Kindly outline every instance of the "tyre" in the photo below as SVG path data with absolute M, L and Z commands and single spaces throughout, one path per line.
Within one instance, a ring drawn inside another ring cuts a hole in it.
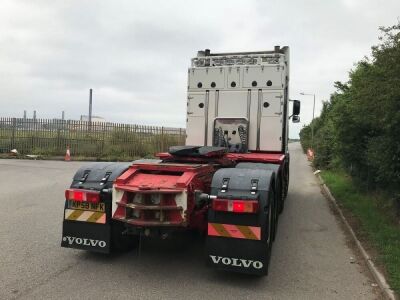
M 277 184 L 278 196 L 277 198 L 279 203 L 278 208 L 278 215 L 282 213 L 283 212 L 285 199 L 286 187 L 284 175 L 282 176 L 278 176 L 279 178 L 279 183 Z
M 267 253 L 266 257 L 266 261 L 264 262 L 266 266 L 266 271 L 265 275 L 268 275 L 269 269 L 270 260 L 272 251 L 273 237 L 273 221 L 274 217 L 273 210 L 273 205 L 270 205 L 274 202 L 271 202 L 269 206 L 268 205 L 267 225 L 266 223 L 267 228 L 266 229 L 268 233 L 267 235 L 266 242 L 267 250 L 266 248 Z M 274 199 L 275 195 L 275 194 L 271 188 L 271 190 L 269 194 L 270 199 Z
M 284 198 L 285 200 L 288 194 L 289 182 L 289 162 L 287 162 L 286 164 L 285 162 L 284 172 L 285 170 L 284 175 Z
M 283 168 L 284 170 L 282 178 L 282 195 L 281 204 L 279 207 L 279 213 L 282 213 L 284 208 L 285 201 L 287 197 L 288 193 L 289 183 L 289 164 L 290 163 L 286 162 Z
M 274 204 L 274 207 L 272 209 L 272 213 L 273 217 L 272 220 L 272 224 L 271 239 L 273 243 L 275 241 L 276 233 L 276 217 L 274 212 L 277 210 L 274 208 L 276 204 Z

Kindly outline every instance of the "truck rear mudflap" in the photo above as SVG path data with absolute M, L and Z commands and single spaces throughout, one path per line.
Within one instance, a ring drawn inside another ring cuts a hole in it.
M 112 243 L 114 246 L 116 240 L 120 239 L 124 228 L 112 220 L 112 215 L 111 211 L 112 203 L 112 188 L 113 182 L 117 177 L 127 170 L 130 164 L 126 163 L 93 163 L 79 169 L 74 177 L 70 188 L 65 191 L 65 199 L 64 214 L 61 245 L 62 247 L 86 250 L 95 252 L 108 253 L 112 251 Z
M 222 270 L 244 273 L 262 276 L 267 274 L 268 268 L 268 245 L 265 241 L 247 240 L 230 238 L 208 237 L 207 238 L 207 264 L 212 267 Z
M 61 244 L 62 247 L 79 249 L 86 250 L 103 253 L 110 253 L 111 247 L 111 226 L 108 224 L 101 224 L 82 222 L 64 220 L 63 225 L 62 241 Z
M 71 188 L 66 190 L 65 194 L 66 198 L 64 212 L 62 239 L 61 246 L 63 247 L 79 249 L 105 253 L 109 253 L 111 249 L 111 192 L 104 190 L 99 191 L 93 190 L 79 189 Z
M 267 275 L 272 243 L 272 234 L 275 197 L 274 188 L 275 173 L 271 170 L 226 168 L 219 170 L 214 174 L 211 187 L 210 207 L 208 213 L 208 223 L 206 244 L 207 264 L 218 269 L 262 276 Z
M 207 257 L 206 259 L 208 266 L 218 269 L 262 276 L 267 275 L 272 242 L 270 231 L 271 221 L 267 214 L 260 217 L 256 215 L 242 215 L 226 212 L 210 211 L 206 242 L 206 249 Z M 271 213 L 270 206 L 266 212 Z

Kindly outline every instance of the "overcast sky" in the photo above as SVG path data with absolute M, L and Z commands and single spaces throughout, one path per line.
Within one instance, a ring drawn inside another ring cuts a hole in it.
M 301 124 L 291 125 L 291 137 L 296 137 L 303 124 L 309 123 L 312 117 L 312 97 L 300 96 L 300 92 L 315 93 L 317 97 L 316 114 L 321 110 L 321 100 L 328 99 L 335 80 L 346 81 L 353 64 L 370 53 L 370 46 L 378 42 L 378 26 L 396 24 L 400 15 L 400 0 L 375 1 L 357 0 L 303 1 L 250 1 L 204 1 L 164 1 L 96 1 L 92 0 L 62 1 L 0 0 L 0 116 L 22 117 L 24 109 L 30 118 L 34 109 L 40 118 L 60 117 L 63 109 L 68 119 L 77 119 L 88 111 L 88 89 L 94 88 L 94 114 L 104 117 L 107 121 L 184 127 L 186 112 L 186 90 L 187 70 L 190 60 L 198 50 L 208 48 L 213 52 L 269 50 L 275 45 L 288 45 L 291 49 L 291 67 L 290 98 L 302 100 Z

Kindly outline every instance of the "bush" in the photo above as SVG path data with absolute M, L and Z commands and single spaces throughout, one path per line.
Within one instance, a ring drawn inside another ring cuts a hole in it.
M 355 68 L 350 72 L 349 81 L 345 83 L 335 82 L 336 91 L 324 105 L 320 117 L 314 119 L 312 123 L 302 129 L 300 133 L 301 142 L 304 149 L 313 146 L 315 154 L 315 165 L 319 168 L 329 168 L 342 166 L 354 176 L 370 185 L 398 192 L 400 187 L 400 50 L 400 24 L 386 28 L 380 28 L 382 33 L 381 44 L 372 47 L 372 55 L 371 59 L 366 58 L 356 64 Z M 314 141 L 312 146 L 311 137 L 311 126 L 314 126 Z

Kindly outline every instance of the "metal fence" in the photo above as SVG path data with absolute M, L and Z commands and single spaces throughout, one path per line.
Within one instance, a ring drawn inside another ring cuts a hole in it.
M 127 124 L 111 123 L 102 123 L 72 120 L 46 119 L 0 118 L 0 153 L 8 152 L 12 149 L 16 149 L 20 154 L 32 154 L 52 156 L 64 155 L 68 146 L 70 147 L 71 155 L 90 157 L 109 157 L 119 159 L 148 156 L 158 152 L 165 151 L 171 146 L 184 144 L 186 134 L 185 129 Z

